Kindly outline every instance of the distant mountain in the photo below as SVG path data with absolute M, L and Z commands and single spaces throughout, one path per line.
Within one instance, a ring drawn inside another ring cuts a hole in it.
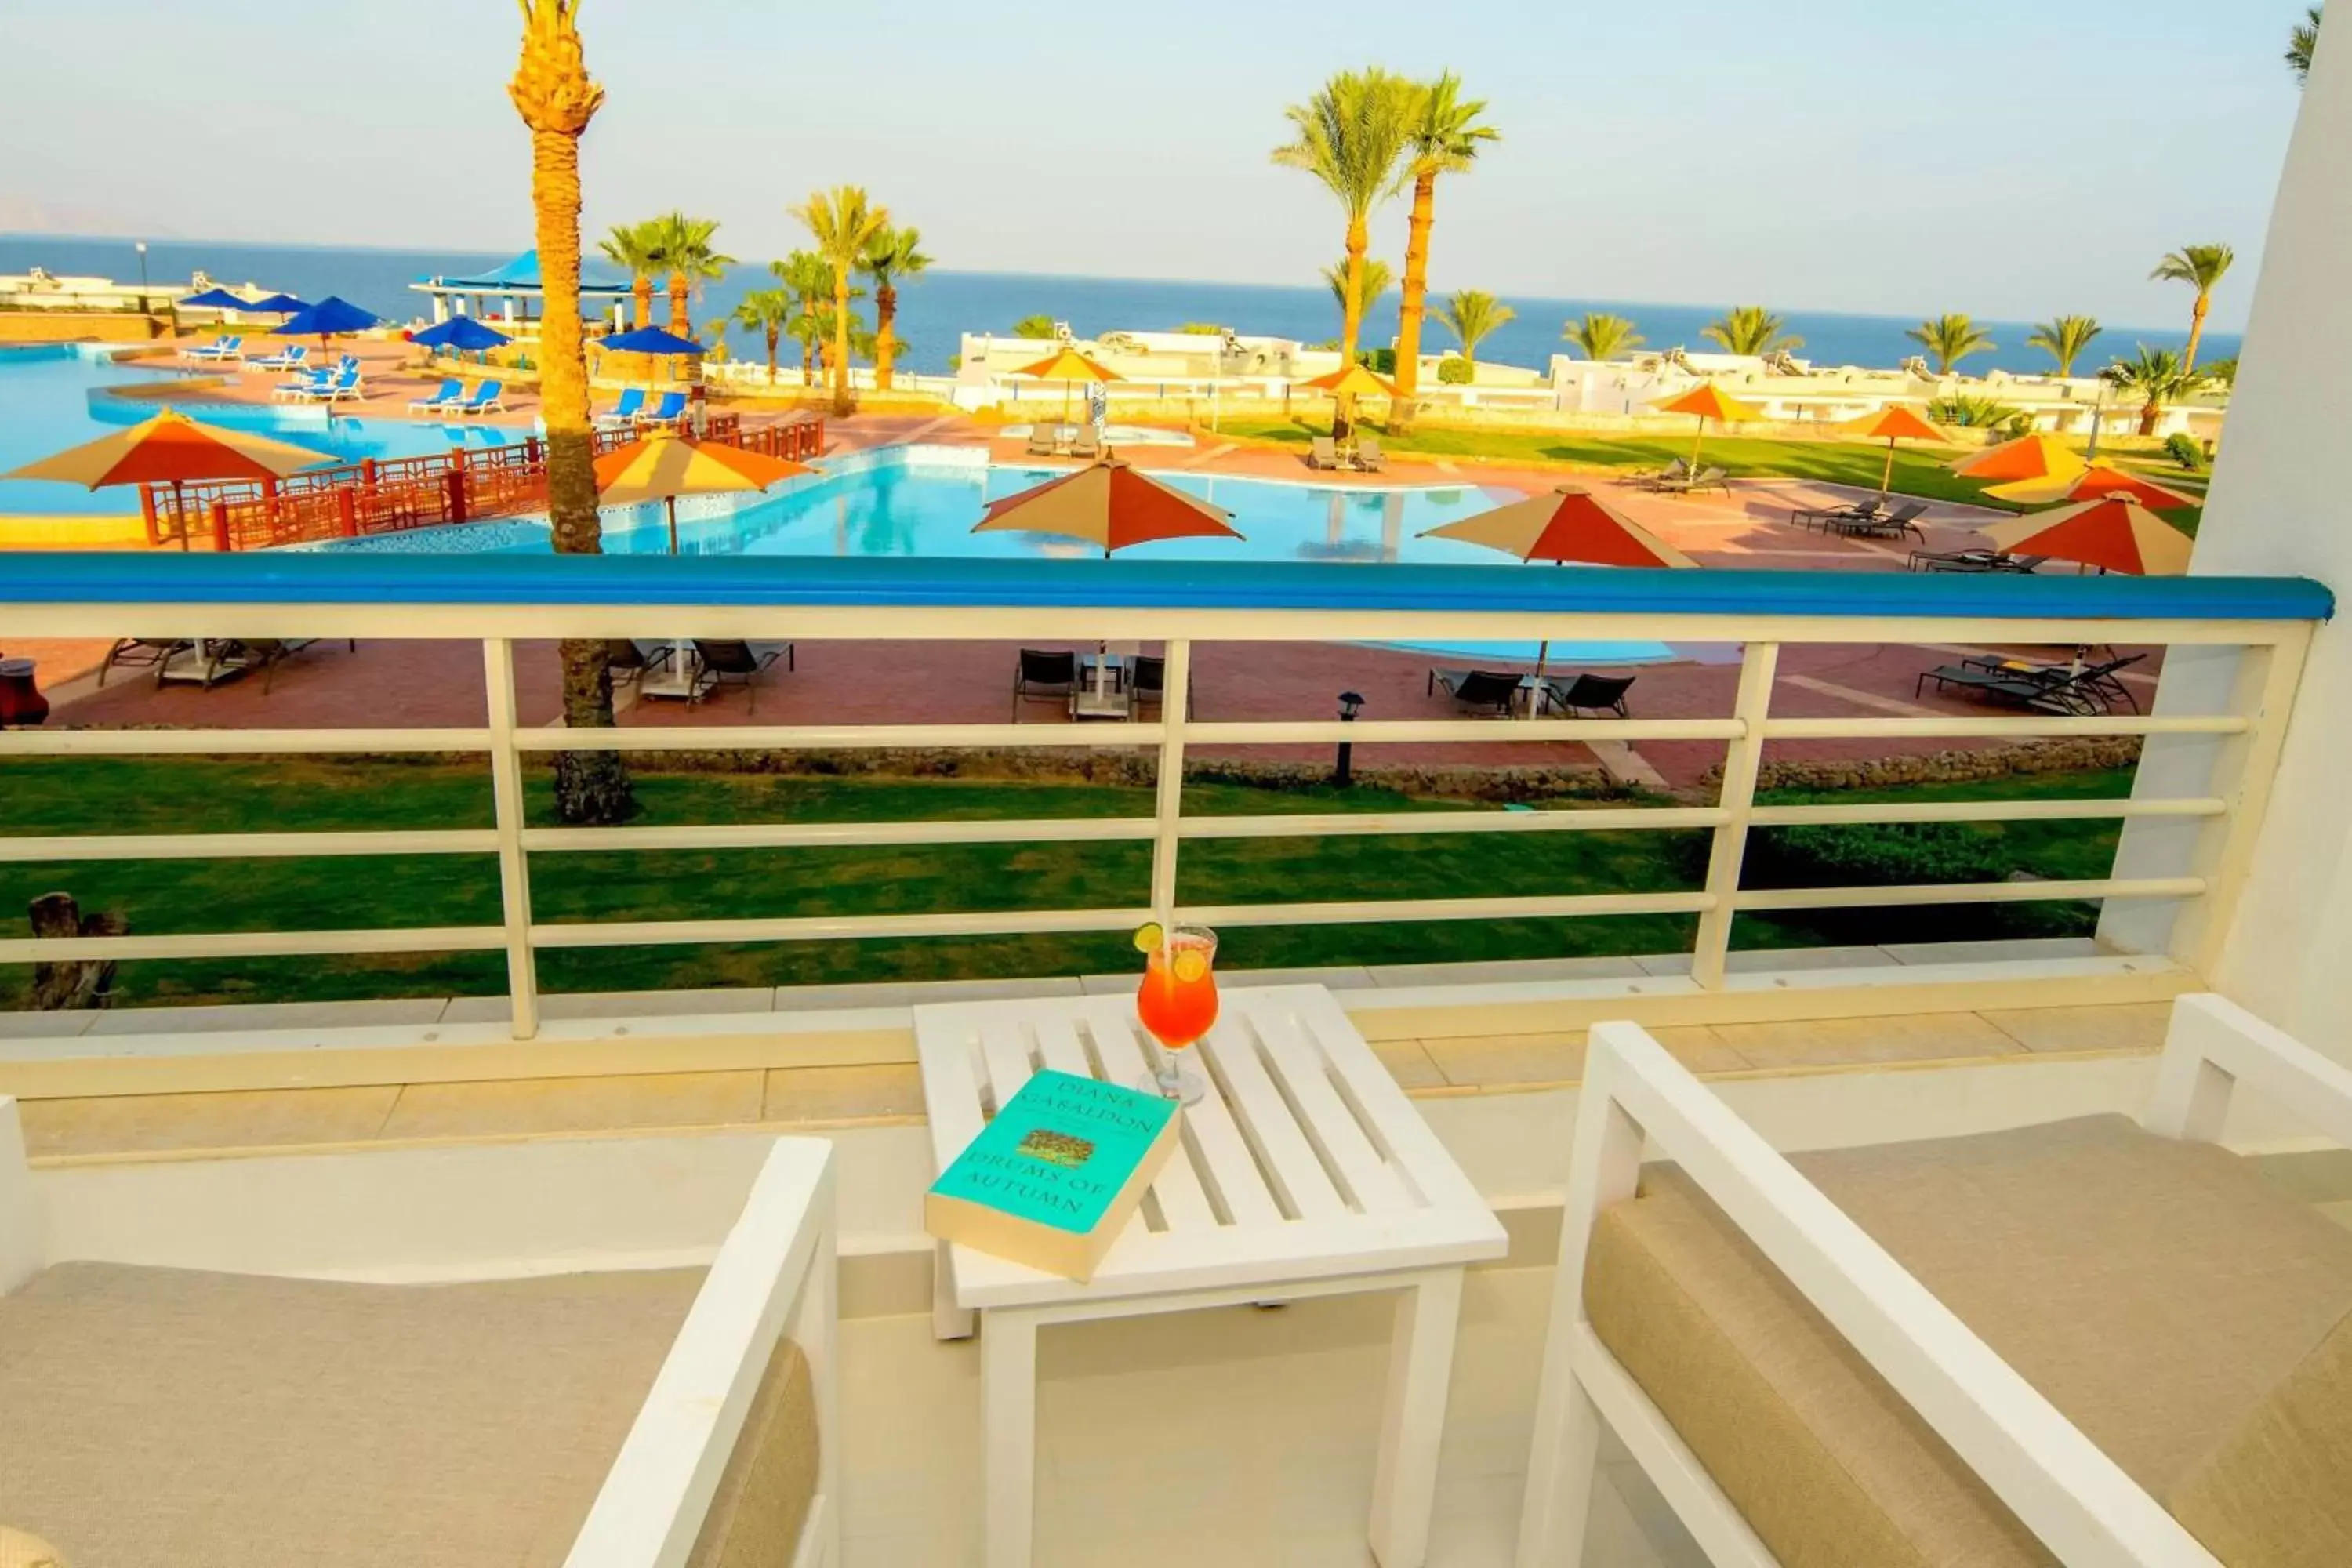
M 54 202 L 0 193 L 0 233 L 69 236 L 99 237 L 174 237 L 179 231 L 162 226 L 142 226 L 135 217 L 114 209 Z

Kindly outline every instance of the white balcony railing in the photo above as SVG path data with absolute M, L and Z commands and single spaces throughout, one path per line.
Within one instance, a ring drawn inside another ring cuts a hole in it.
M 2333 608 L 2326 590 L 2302 580 L 2058 578 L 1057 562 L 377 556 L 210 557 L 26 556 L 0 594 L 0 624 L 14 637 L 307 637 L 479 639 L 489 693 L 484 722 L 457 728 L 27 730 L 0 732 L 0 757 L 467 752 L 488 757 L 496 812 L 491 829 L 0 837 L 0 860 L 21 862 L 405 855 L 497 856 L 503 919 L 460 926 L 0 939 L 0 964 L 89 959 L 216 959 L 503 951 L 517 1039 L 538 1031 L 538 953 L 560 948 L 1118 931 L 1152 917 L 1233 927 L 1675 914 L 1696 917 L 1692 979 L 1702 991 L 1723 986 L 1735 916 L 1753 911 L 2030 900 L 2144 901 L 2196 911 L 2152 943 L 2196 971 L 2221 938 L 2243 877 L 2313 623 Z M 674 639 L 680 634 L 755 639 L 1140 639 L 1165 643 L 1166 694 L 1160 721 L 1120 724 L 647 725 L 583 731 L 518 724 L 513 643 L 559 636 Z M 1159 765 L 1153 814 L 1119 818 L 556 827 L 525 822 L 523 759 L 569 750 L 674 752 L 902 747 L 1151 748 Z M 1733 710 L 1723 717 L 1240 722 L 1187 717 L 1192 651 L 1199 643 L 1539 639 L 1740 644 L 1744 652 Z M 640 921 L 543 921 L 533 918 L 531 857 L 542 852 L 1104 842 L 1151 844 L 1148 901 L 1129 907 Z M 1726 750 L 1716 802 L 1524 813 L 1470 809 L 1384 814 L 1203 816 L 1186 813 L 1181 792 L 1188 747 L 1352 742 L 1717 742 Z M 1378 887 L 1343 901 L 1186 904 L 1177 877 L 1186 845 L 1218 838 L 1600 832 L 1703 828 L 1713 836 L 1703 885 L 1682 891 L 1591 890 L 1533 897 L 1383 898 Z M 1783 644 L 2161 645 L 2235 658 L 2228 697 L 2204 711 L 1806 718 L 1773 711 L 1776 665 Z M 1759 763 L 1774 741 L 1938 737 L 2060 738 L 2120 735 L 2202 751 L 2202 763 L 2147 771 L 2130 798 L 1758 805 Z M 2120 818 L 2125 849 L 2111 875 L 2083 880 L 1780 889 L 1742 886 L 1750 829 L 1795 825 Z M 2188 827 L 2135 847 L 2132 824 Z

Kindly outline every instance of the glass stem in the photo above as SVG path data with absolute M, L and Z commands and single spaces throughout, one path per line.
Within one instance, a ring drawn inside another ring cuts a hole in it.
M 1170 1099 L 1181 1099 L 1182 1085 L 1178 1059 L 1175 1051 L 1165 1044 L 1155 1040 L 1159 1054 L 1157 1079 L 1164 1096 Z

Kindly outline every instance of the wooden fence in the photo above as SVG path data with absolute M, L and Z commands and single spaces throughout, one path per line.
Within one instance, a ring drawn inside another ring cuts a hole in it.
M 245 551 L 526 514 L 546 507 L 546 443 L 536 434 L 500 447 L 453 449 L 436 456 L 362 461 L 306 470 L 279 480 L 198 482 L 174 487 L 149 484 L 141 486 L 141 511 L 150 543 L 209 537 L 217 551 Z M 806 414 L 778 423 L 748 426 L 733 413 L 711 413 L 702 438 L 793 460 L 820 457 L 824 447 L 824 420 Z M 614 427 L 593 432 L 593 450 L 599 457 L 641 436 L 640 429 Z

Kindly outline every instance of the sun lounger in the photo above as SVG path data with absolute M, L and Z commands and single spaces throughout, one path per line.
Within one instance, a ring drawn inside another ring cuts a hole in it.
M 187 638 L 123 638 L 114 643 L 102 661 L 96 683 L 102 688 L 110 670 L 117 668 L 155 668 L 160 680 L 162 668 L 173 657 L 194 646 Z
M 1074 434 L 1070 445 L 1070 454 L 1076 458 L 1089 459 L 1099 458 L 1102 453 L 1102 444 L 1098 434 L 1093 426 L 1080 426 Z
M 1053 701 L 1067 710 L 1076 697 L 1079 677 L 1077 655 L 1072 651 L 1022 648 L 1019 653 L 1013 695 L 1013 719 L 1018 722 L 1023 701 Z
M 2147 656 L 2142 653 L 2077 669 L 2063 665 L 2017 669 L 2007 661 L 1978 658 L 1922 672 L 1915 685 L 1915 697 L 1921 695 L 1927 681 L 1934 680 L 1939 692 L 1954 687 L 2020 707 L 2071 716 L 2096 716 L 2112 711 L 2119 702 L 2138 712 L 2138 701 L 2117 678 L 2117 671 Z
M 180 356 L 184 359 L 210 362 L 242 361 L 242 336 L 220 335 L 210 344 L 191 347 L 180 350 Z
M 1916 573 L 1977 574 L 2032 574 L 2050 559 L 2046 556 L 2014 556 L 2002 552 L 1980 550 L 1951 552 L 1913 551 L 1908 559 L 1908 570 Z
M 1899 536 L 1906 532 L 1926 539 L 1916 520 L 1927 510 L 1927 501 L 1907 501 L 1886 514 L 1865 517 L 1824 519 L 1823 530 L 1849 537 L 1860 535 L 1880 536 L 1886 535 Z
M 1790 519 L 1792 525 L 1802 527 L 1824 526 L 1832 521 L 1849 520 L 1858 521 L 1874 517 L 1886 509 L 1883 498 L 1874 497 L 1862 501 L 1838 506 L 1791 509 Z
M 411 401 L 407 405 L 410 411 L 447 411 L 463 404 L 466 399 L 462 382 L 457 378 L 448 378 L 444 380 L 439 389 L 429 396 Z
M 1370 472 L 1384 470 L 1385 459 L 1379 437 L 1368 431 L 1359 432 L 1355 439 L 1354 464 L 1360 469 Z
M 1628 481 L 1640 488 L 1655 489 L 1682 482 L 1688 477 L 1690 469 L 1686 459 L 1676 458 L 1661 468 L 1637 471 L 1628 476 Z
M 1441 685 L 1460 707 L 1509 717 L 1516 711 L 1525 682 L 1518 674 L 1478 670 L 1451 670 L 1434 668 L 1430 671 L 1426 689 L 1433 694 Z
M 607 639 L 607 666 L 609 679 L 616 690 L 629 685 L 641 683 L 650 670 L 667 667 L 673 659 L 675 650 L 670 645 L 655 645 L 649 647 L 632 639 L 618 637 Z
M 698 666 L 688 700 L 697 703 L 721 685 L 740 685 L 747 690 L 747 711 L 756 710 L 756 679 L 781 658 L 791 672 L 795 663 L 794 647 L 792 643 L 754 645 L 741 640 L 694 638 L 693 642 Z
M 662 392 L 652 410 L 640 412 L 635 416 L 635 423 L 639 426 L 674 424 L 682 418 L 686 411 L 687 398 L 683 392 Z
M 503 383 L 499 381 L 488 381 L 482 384 L 471 397 L 451 406 L 450 411 L 461 415 L 467 415 L 506 411 L 502 400 Z
M 1346 466 L 1339 454 L 1336 440 L 1328 437 L 1314 437 L 1311 441 L 1307 462 L 1310 468 L 1328 469 L 1338 469 Z
M 1047 423 L 1033 424 L 1025 447 L 1025 455 L 1048 457 L 1055 455 L 1057 447 L 1055 427 Z
M 348 397 L 362 397 L 360 371 L 356 364 L 352 363 L 325 377 L 299 384 L 285 384 L 279 390 L 294 400 L 302 402 L 321 401 L 331 403 Z
M 297 342 L 273 354 L 243 361 L 245 368 L 254 370 L 294 372 L 306 369 L 310 346 Z
M 1554 679 L 1542 682 L 1541 699 L 1545 709 L 1557 709 L 1574 714 L 1581 712 L 1612 712 L 1620 718 L 1631 718 L 1624 695 L 1637 678 L 1632 677 L 1602 677 L 1581 672 L 1565 686 Z
M 646 394 L 644 388 L 625 388 L 613 407 L 597 415 L 596 424 L 607 426 L 616 426 L 633 423 L 643 409 Z

